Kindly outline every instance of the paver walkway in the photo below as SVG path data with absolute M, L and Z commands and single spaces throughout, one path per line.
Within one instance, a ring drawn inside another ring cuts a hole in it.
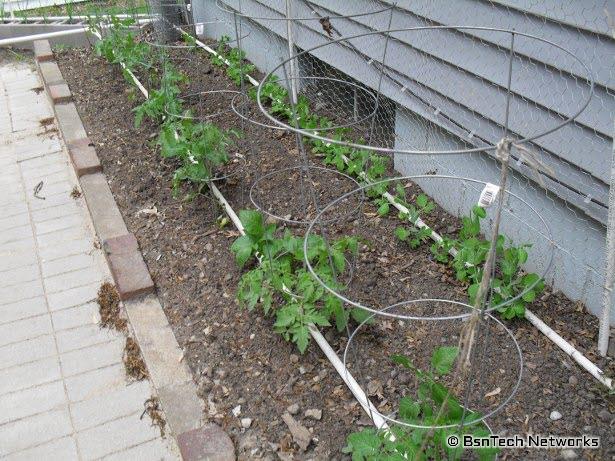
M 153 395 L 149 382 L 127 383 L 121 357 L 125 340 L 121 334 L 100 328 L 96 294 L 102 280 L 110 279 L 101 251 L 95 248 L 89 217 L 82 200 L 71 198 L 70 194 L 77 181 L 70 167 L 67 154 L 54 128 L 52 111 L 31 60 L 20 61 L 7 58 L 8 53 L 0 52 L 0 458 L 63 461 L 97 459 L 138 460 L 178 459 L 176 445 L 169 439 L 163 439 L 146 414 L 141 420 L 144 401 Z M 42 186 L 36 197 L 34 191 L 42 180 Z

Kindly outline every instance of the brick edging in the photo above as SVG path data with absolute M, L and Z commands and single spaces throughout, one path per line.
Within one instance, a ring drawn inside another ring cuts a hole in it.
M 157 296 L 152 279 L 139 248 L 136 237 L 128 231 L 105 177 L 94 145 L 88 137 L 68 87 L 55 60 L 48 40 L 34 41 L 34 51 L 38 71 L 53 107 L 57 123 L 79 182 L 97 235 L 102 245 L 106 259 L 148 369 L 151 381 L 155 388 L 165 414 L 170 431 L 174 435 L 183 458 L 187 461 L 235 461 L 233 444 L 228 436 L 219 426 L 212 424 L 202 425 L 203 404 L 197 395 L 197 390 L 190 371 L 182 359 L 183 353 L 178 344 Z

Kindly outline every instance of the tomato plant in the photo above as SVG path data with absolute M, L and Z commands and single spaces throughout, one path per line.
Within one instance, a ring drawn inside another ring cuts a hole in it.
M 325 290 L 311 275 L 305 266 L 304 256 L 303 238 L 293 236 L 289 230 L 281 232 L 275 224 L 266 224 L 262 214 L 251 210 L 243 210 L 238 214 L 246 233 L 234 242 L 231 248 L 238 264 L 242 267 L 251 259 L 257 264 L 242 276 L 239 284 L 237 296 L 240 302 L 250 310 L 260 305 L 266 315 L 272 313 L 275 317 L 274 330 L 279 333 L 287 340 L 294 342 L 303 354 L 309 342 L 309 325 L 328 326 L 334 323 L 339 331 L 344 330 L 351 314 L 360 322 L 362 312 L 345 310 L 340 300 Z M 358 252 L 358 241 L 351 237 L 343 237 L 328 245 L 321 236 L 310 236 L 309 241 L 307 258 L 321 280 L 337 290 L 344 290 L 337 280 L 346 270 L 346 256 Z

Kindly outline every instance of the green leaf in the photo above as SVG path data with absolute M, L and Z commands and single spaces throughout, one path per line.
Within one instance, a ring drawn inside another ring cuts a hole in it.
M 231 251 L 235 254 L 235 258 L 237 263 L 242 268 L 248 260 L 252 254 L 253 245 L 252 241 L 250 237 L 246 235 L 240 237 L 231 245 Z
M 429 201 L 428 197 L 424 194 L 419 194 L 416 199 L 416 204 L 420 207 L 422 208 L 427 206 L 429 202 Z
M 418 416 L 420 412 L 420 405 L 412 400 L 411 398 L 407 397 L 403 397 L 399 403 L 399 416 L 405 420 L 414 421 Z
M 476 205 L 473 209 L 474 214 L 478 217 L 478 218 L 483 219 L 486 217 L 486 211 L 484 208 L 477 206 Z
M 459 348 L 454 346 L 445 346 L 437 348 L 432 356 L 431 363 L 432 367 L 437 374 L 442 375 L 446 374 L 450 371 L 455 360 L 459 352 Z
M 395 234 L 398 239 L 402 241 L 405 241 L 411 233 L 404 227 L 398 226 L 395 230 Z
M 240 220 L 247 234 L 255 237 L 259 238 L 263 235 L 264 231 L 264 222 L 262 214 L 260 212 L 252 210 L 240 210 L 239 214 Z
M 382 445 L 381 438 L 373 429 L 367 429 L 360 432 L 350 434 L 347 438 L 347 445 L 343 450 L 344 453 L 351 453 L 353 461 L 370 460 L 379 455 L 381 446 Z
M 534 301 L 536 297 L 536 292 L 533 290 L 529 290 L 522 295 L 522 299 L 526 302 L 530 303 Z
M 351 316 L 355 322 L 356 322 L 360 324 L 366 321 L 368 322 L 366 323 L 372 323 L 372 319 L 373 313 L 370 312 L 360 308 L 353 308 L 351 311 Z
M 295 321 L 296 316 L 291 306 L 286 307 L 281 309 L 276 312 L 276 321 L 274 326 L 280 328 L 286 328 L 292 325 Z
M 299 350 L 303 355 L 308 345 L 309 341 L 309 334 L 307 326 L 302 326 L 297 329 L 293 339 L 296 343 Z
M 377 211 L 380 216 L 384 216 L 388 214 L 390 209 L 389 204 L 388 202 L 383 202 L 379 207 Z

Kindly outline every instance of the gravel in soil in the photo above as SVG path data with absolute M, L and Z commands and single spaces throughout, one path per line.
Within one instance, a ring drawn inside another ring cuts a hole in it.
M 81 117 L 101 159 L 108 181 L 130 231 L 136 234 L 165 310 L 206 405 L 205 417 L 222 425 L 234 439 L 239 459 L 345 459 L 341 451 L 347 434 L 371 423 L 314 343 L 303 356 L 272 331 L 272 319 L 241 309 L 234 298 L 240 274 L 229 248 L 238 234 L 234 229 L 218 225 L 223 212 L 206 194 L 187 201 L 172 196 L 170 186 L 174 164 L 160 157 L 154 144 L 158 128 L 148 122 L 135 130 L 131 110 L 139 103 L 126 97 L 132 92 L 118 70 L 83 50 L 70 50 L 57 54 L 58 62 L 75 98 Z M 563 435 L 593 434 L 602 437 L 602 448 L 576 453 L 588 459 L 605 459 L 614 457 L 613 400 L 602 387 L 530 324 L 521 320 L 507 323 L 522 350 L 526 366 L 518 393 L 504 409 L 487 421 L 498 434 L 535 433 Z M 411 251 L 395 240 L 392 232 L 399 223 L 395 218 L 380 218 L 367 202 L 353 218 L 331 225 L 331 235 L 354 234 L 366 240 L 353 264 L 353 274 L 348 290 L 357 300 L 379 306 L 427 295 L 466 302 L 465 289 L 456 282 L 451 270 L 434 261 L 426 247 Z M 382 412 L 392 411 L 403 392 L 413 391 L 413 377 L 387 364 L 386 356 L 408 350 L 418 366 L 426 366 L 433 349 L 443 344 L 454 345 L 461 322 L 400 322 L 384 318 L 363 330 L 352 344 L 349 365 Z M 210 120 L 225 129 L 238 128 L 245 132 L 234 151 L 246 157 L 244 174 L 219 183 L 219 187 L 236 210 L 249 206 L 248 190 L 256 178 L 280 168 L 300 165 L 292 137 L 281 132 L 254 128 L 227 110 L 229 100 L 200 108 L 215 116 Z M 531 306 L 539 316 L 612 374 L 612 362 L 598 359 L 593 352 L 597 331 L 597 319 L 559 293 L 547 292 Z M 484 371 L 483 387 L 475 403 L 487 411 L 501 403 L 514 384 L 516 366 L 513 343 L 494 323 L 491 342 L 478 366 Z M 190 77 L 194 89 L 236 89 L 222 72 L 201 55 L 190 60 L 178 60 L 176 65 Z M 306 209 L 289 210 L 296 201 L 296 184 L 280 179 L 266 182 L 269 210 L 305 217 Z M 561 451 L 509 451 L 502 452 L 501 459 L 559 459 Z M 459 223 L 438 208 L 429 219 L 434 228 L 454 232 Z M 340 356 L 344 351 L 347 339 L 328 328 L 324 334 Z M 330 189 L 323 180 L 323 202 L 354 186 L 341 182 Z M 554 410 L 563 416 L 555 421 L 549 417 Z M 257 110 L 252 108 L 251 116 L 258 120 Z M 139 212 L 156 208 L 156 213 Z M 308 431 L 312 439 L 305 445 Z M 408 193 L 419 193 L 415 186 Z

